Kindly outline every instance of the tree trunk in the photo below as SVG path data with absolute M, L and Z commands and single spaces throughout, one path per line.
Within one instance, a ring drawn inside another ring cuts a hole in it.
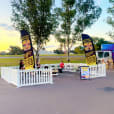
M 64 53 L 66 54 L 67 53 L 66 44 L 64 42 Z
M 37 44 L 36 57 L 36 66 L 39 62 L 39 45 Z
M 68 48 L 67 57 L 68 55 L 67 60 L 69 64 L 70 61 L 70 46 L 69 48 L 70 42 L 70 24 L 71 26 L 70 21 L 70 14 L 69 9 L 70 9 L 68 5 L 67 10 L 69 15 L 69 19 L 67 20 L 68 22 L 68 31 L 67 38 Z
M 67 37 L 68 44 L 68 48 L 67 55 L 67 60 L 69 64 L 70 61 L 70 54 L 69 41 L 69 33 Z

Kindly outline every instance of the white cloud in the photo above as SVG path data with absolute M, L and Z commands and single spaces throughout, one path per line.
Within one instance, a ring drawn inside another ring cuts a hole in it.
M 0 23 L 0 27 L 1 27 L 9 31 L 15 30 L 14 29 L 11 25 L 4 23 Z

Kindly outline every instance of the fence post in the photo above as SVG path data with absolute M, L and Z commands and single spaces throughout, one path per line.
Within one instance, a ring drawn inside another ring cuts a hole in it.
M 18 68 L 17 75 L 17 86 L 18 88 L 21 87 L 20 82 L 20 70 Z
M 103 71 L 105 78 L 106 76 L 106 66 L 107 65 L 103 64 Z
M 50 84 L 53 84 L 53 78 L 52 73 L 52 69 L 50 67 Z
M 91 66 L 89 66 L 89 70 L 90 74 L 89 72 L 90 76 L 90 80 L 92 78 L 91 73 Z

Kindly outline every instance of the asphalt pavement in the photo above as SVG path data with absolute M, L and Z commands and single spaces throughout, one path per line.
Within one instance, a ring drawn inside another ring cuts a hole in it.
M 80 80 L 80 78 L 79 73 L 62 73 L 61 75 L 54 77 L 54 84 L 41 85 L 37 86 L 27 87 L 17 88 L 1 79 L 0 80 L 0 114 L 114 114 L 114 71 L 107 72 L 107 77 L 105 78 L 100 78 L 88 80 Z

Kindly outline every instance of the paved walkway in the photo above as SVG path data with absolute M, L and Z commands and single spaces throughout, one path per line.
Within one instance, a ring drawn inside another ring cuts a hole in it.
M 0 114 L 114 114 L 114 72 L 108 72 L 106 78 L 101 78 L 89 80 L 80 80 L 79 75 L 80 74 L 72 73 L 65 73 L 60 76 L 54 78 L 54 84 L 52 85 L 44 85 L 29 87 L 17 88 L 12 85 L 8 84 L 4 81 L 0 79 Z

